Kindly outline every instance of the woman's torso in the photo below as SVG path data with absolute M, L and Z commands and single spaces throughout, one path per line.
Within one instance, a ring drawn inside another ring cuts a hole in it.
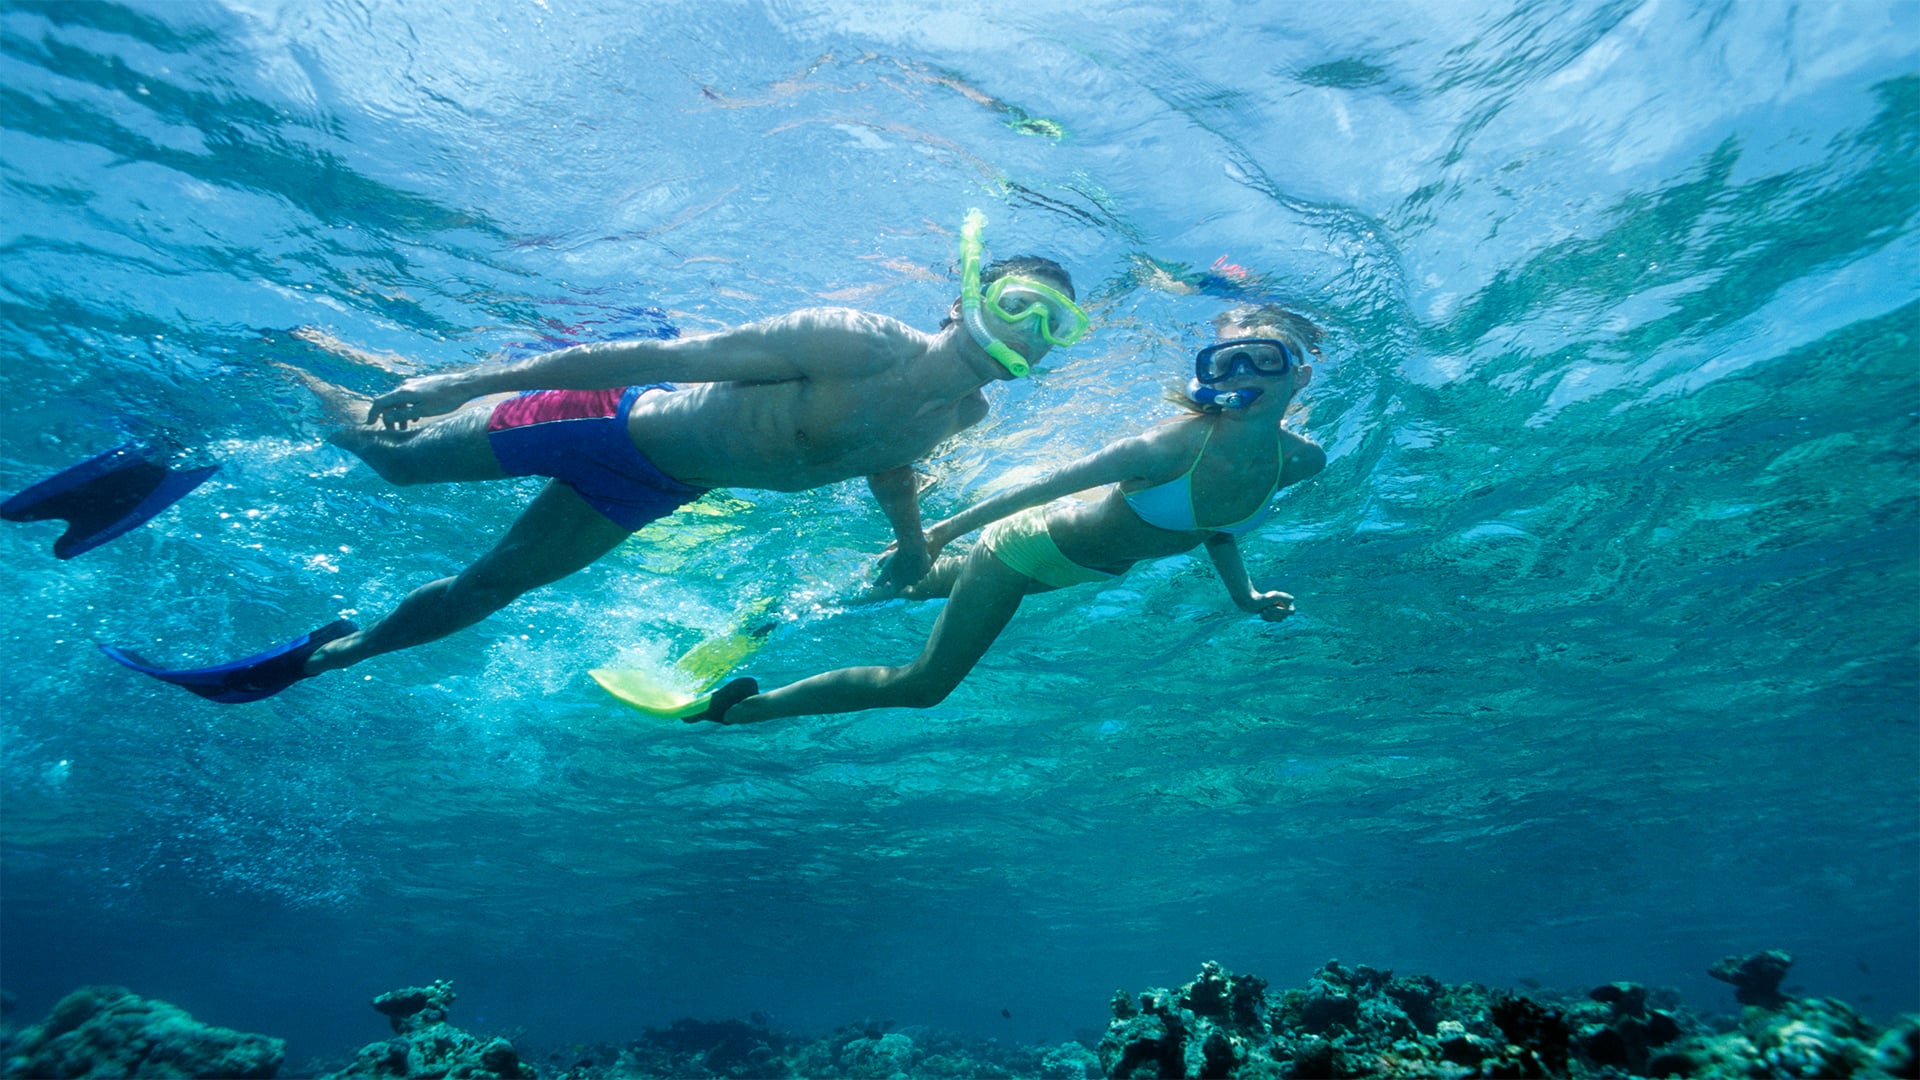
M 1115 484 L 1090 501 L 1063 500 L 1047 507 L 1048 528 L 1063 555 L 1082 566 L 1119 573 L 1136 562 L 1188 551 L 1225 526 L 1242 533 L 1264 520 L 1271 499 L 1279 487 L 1284 458 L 1278 425 L 1209 415 L 1171 421 L 1158 435 L 1170 441 L 1163 456 L 1169 464 L 1163 475 Z M 1150 523 L 1128 500 L 1127 495 L 1160 490 L 1148 512 L 1163 524 Z M 1177 517 L 1156 512 L 1167 508 L 1184 494 L 1188 513 Z M 1193 521 L 1193 528 L 1170 527 Z

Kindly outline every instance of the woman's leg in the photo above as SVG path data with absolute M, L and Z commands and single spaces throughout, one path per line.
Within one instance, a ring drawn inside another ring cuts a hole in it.
M 971 551 L 956 555 L 941 555 L 919 581 L 901 591 L 900 596 L 905 599 L 916 600 L 943 598 L 950 596 L 967 562 Z
M 897 667 L 851 667 L 823 673 L 780 688 L 744 698 L 725 712 L 723 723 L 753 723 L 787 716 L 838 713 L 881 707 L 929 708 L 944 699 L 976 664 L 1010 620 L 1028 591 L 1043 591 L 1030 578 L 1006 566 L 981 543 L 966 558 L 947 601 L 921 654 L 912 663 Z
M 526 592 L 565 577 L 596 561 L 632 534 L 608 519 L 567 486 L 551 480 L 495 547 L 458 575 L 444 578 L 414 590 L 393 611 L 369 627 L 323 645 L 306 661 L 306 675 L 348 666 L 377 655 L 435 640 L 484 619 Z

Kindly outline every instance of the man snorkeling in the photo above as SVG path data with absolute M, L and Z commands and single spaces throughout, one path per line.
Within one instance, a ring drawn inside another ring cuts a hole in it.
M 579 344 L 518 361 L 413 378 L 370 402 L 332 392 L 334 407 L 365 406 L 365 421 L 329 437 L 395 484 L 454 483 L 537 475 L 550 480 L 494 547 L 460 573 L 415 588 L 395 609 L 362 630 L 343 619 L 262 654 L 210 668 L 171 671 L 111 645 L 102 649 L 119 662 L 218 702 L 237 703 L 267 697 L 304 678 L 440 638 L 483 619 L 530 591 L 591 565 L 637 531 L 716 487 L 797 491 L 863 476 L 896 535 L 897 553 L 884 583 L 903 588 L 926 572 L 932 559 L 920 522 L 912 462 L 986 415 L 985 384 L 1020 377 L 1052 348 L 1078 342 L 1089 326 L 1066 271 L 1050 260 L 1023 256 L 981 268 L 983 215 L 970 211 L 961 233 L 962 294 L 939 331 L 929 335 L 885 316 L 837 308 L 809 309 L 700 337 Z

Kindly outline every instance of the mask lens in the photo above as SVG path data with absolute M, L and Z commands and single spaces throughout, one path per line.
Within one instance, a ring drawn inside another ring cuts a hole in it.
M 1257 373 L 1269 375 L 1286 373 L 1290 365 L 1290 357 L 1285 349 L 1269 345 L 1261 345 L 1235 351 L 1235 363 L 1244 362 Z
M 1271 376 L 1284 374 L 1292 368 L 1293 355 L 1284 343 L 1270 339 L 1246 339 L 1219 343 L 1202 350 L 1196 357 L 1196 377 L 1204 383 L 1215 383 L 1231 377 L 1238 372 Z
M 1010 321 L 1018 321 L 1037 314 L 1043 317 L 1051 317 L 1044 302 L 1032 294 L 1022 290 L 1008 289 L 998 299 L 996 308 L 1001 317 Z
M 1084 335 L 1089 320 L 1083 310 L 1063 294 L 1043 284 L 1028 279 L 1010 276 L 998 279 L 991 286 L 986 297 L 987 303 L 998 317 L 1011 323 L 1037 319 L 1042 337 L 1051 345 L 1062 346 L 1073 344 Z

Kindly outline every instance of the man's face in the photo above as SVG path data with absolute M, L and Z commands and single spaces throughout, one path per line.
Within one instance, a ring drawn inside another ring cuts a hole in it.
M 999 307 L 992 303 L 984 303 L 983 310 L 988 327 L 995 337 L 1012 346 L 1032 363 L 1052 349 L 1040 318 L 1031 316 L 1012 319 L 1002 318 Z M 985 284 L 984 291 L 991 294 L 997 282 L 1004 281 L 1017 286 L 1020 281 L 1030 281 L 1059 293 L 1063 297 L 1071 299 L 1071 284 L 1043 273 L 1012 275 Z M 1055 337 L 1062 336 L 1075 321 L 1085 321 L 1077 309 L 1071 314 L 1061 313 L 1061 325 L 1051 326 Z M 1018 313 L 1034 302 L 1029 291 L 1029 300 L 1015 300 L 1011 298 L 1020 291 L 1015 287 L 1002 302 L 1006 309 Z
M 1038 319 L 1025 319 L 1018 321 L 1009 321 L 1000 317 L 996 309 L 989 305 L 984 313 L 986 317 L 986 325 L 993 336 L 1012 347 L 1032 364 L 1047 354 L 1051 347 L 1044 336 Z

